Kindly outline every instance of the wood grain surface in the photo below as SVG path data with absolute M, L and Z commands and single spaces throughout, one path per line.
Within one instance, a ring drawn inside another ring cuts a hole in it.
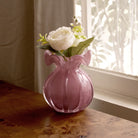
M 68 114 L 58 113 L 49 108 L 44 100 L 42 95 L 31 91 L 8 84 L 0 80 L 0 138 L 138 138 L 138 124 L 133 122 L 129 121 L 113 116 L 87 108 L 81 112 L 72 114 Z

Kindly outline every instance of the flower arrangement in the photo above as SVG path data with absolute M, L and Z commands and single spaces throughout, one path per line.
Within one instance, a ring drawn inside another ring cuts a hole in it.
M 45 34 L 44 36 L 40 34 L 40 39 L 38 40 L 40 44 L 39 48 L 45 49 L 44 57 L 46 65 L 50 65 L 54 63 L 56 66 L 55 70 L 50 74 L 49 75 L 46 80 L 43 87 L 43 95 L 45 100 L 48 104 L 51 107 L 58 112 L 67 113 L 74 113 L 82 110 L 88 106 L 92 100 L 93 96 L 93 86 L 91 80 L 85 71 L 79 68 L 81 64 L 88 65 L 90 60 L 91 55 L 90 51 L 88 51 L 84 54 L 82 54 L 85 48 L 87 48 L 90 44 L 93 41 L 94 37 L 87 39 L 85 35 L 84 34 L 83 29 L 81 25 L 75 17 L 74 19 L 74 23 L 71 23 L 71 27 L 66 27 L 64 26 L 50 32 L 49 35 Z
M 62 56 L 65 58 L 66 57 L 70 57 L 76 55 L 81 55 L 83 52 L 85 48 L 87 48 L 94 39 L 94 37 L 92 37 L 88 39 L 86 37 L 84 34 L 84 30 L 80 23 L 79 22 L 75 16 L 74 19 L 74 23 L 70 23 L 71 27 L 64 27 L 66 26 L 60 27 L 54 31 L 51 31 L 48 36 L 46 33 L 44 36 L 41 34 L 39 34 L 40 39 L 37 40 L 41 43 L 40 44 L 38 47 L 40 47 L 42 49 L 48 50 L 52 52 L 54 54 Z

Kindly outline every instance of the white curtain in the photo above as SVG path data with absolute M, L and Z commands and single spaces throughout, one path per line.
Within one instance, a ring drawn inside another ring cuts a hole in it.
M 21 0 L 23 1 L 15 0 L 5 0 L 7 1 L 0 0 L 0 80 L 4 80 L 19 86 L 30 89 L 34 90 L 38 92 L 42 92 L 42 88 L 45 80 L 53 67 L 47 67 L 44 62 L 44 55 L 43 57 L 44 50 L 39 50 L 41 49 L 36 48 L 38 36 L 39 33 L 48 33 L 53 30 L 61 26 L 69 26 L 72 21 L 74 14 L 74 1 L 72 0 Z
M 93 67 L 105 69 L 132 75 L 137 76 L 138 76 L 138 61 L 137 63 L 138 55 L 138 4 L 138 0 L 92 0 L 84 1 L 78 0 L 76 11 L 78 14 L 82 15 L 83 22 L 85 22 L 87 29 L 84 30 L 88 30 L 88 34 L 96 36 L 95 37 L 94 42 L 92 48 L 91 46 L 92 51 L 92 55 L 91 66 Z

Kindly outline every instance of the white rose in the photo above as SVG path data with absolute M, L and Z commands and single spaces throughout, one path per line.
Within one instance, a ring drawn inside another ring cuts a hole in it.
M 56 51 L 65 50 L 72 46 L 73 43 L 75 39 L 75 37 L 70 27 L 63 27 L 65 26 L 61 27 L 54 31 L 50 32 L 47 38 L 47 40 L 53 49 L 58 50 Z

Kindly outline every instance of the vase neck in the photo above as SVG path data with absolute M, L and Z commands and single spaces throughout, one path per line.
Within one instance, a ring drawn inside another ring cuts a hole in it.
M 46 50 L 45 53 L 45 62 L 48 66 L 49 65 L 53 63 L 55 63 L 58 69 L 59 66 L 59 68 L 74 69 L 79 68 L 80 64 L 88 65 L 90 61 L 91 55 L 90 51 L 86 51 L 88 52 L 82 55 L 77 55 L 70 57 L 63 58 L 62 56 L 53 55 L 50 51 Z

